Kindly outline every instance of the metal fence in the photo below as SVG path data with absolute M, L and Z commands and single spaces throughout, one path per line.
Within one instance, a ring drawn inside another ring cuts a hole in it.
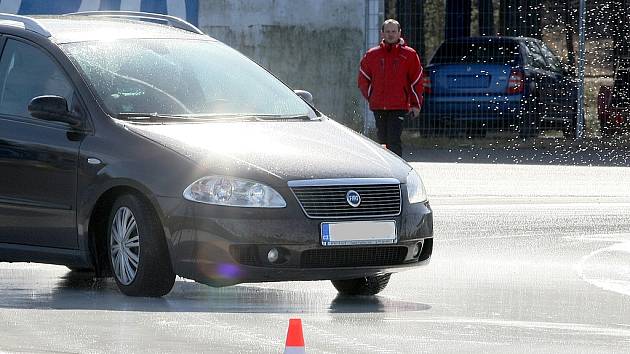
M 608 138 L 625 133 L 630 104 L 626 104 L 630 74 L 628 55 L 628 17 L 629 0 L 560 1 L 556 0 L 385 0 L 385 17 L 398 19 L 402 26 L 405 39 L 421 56 L 425 69 L 425 101 L 420 119 L 406 121 L 406 130 L 426 136 L 477 137 L 492 134 L 508 134 L 526 138 L 542 135 L 572 138 L 579 136 L 582 127 L 586 136 L 601 136 Z M 580 48 L 585 56 L 581 61 Z

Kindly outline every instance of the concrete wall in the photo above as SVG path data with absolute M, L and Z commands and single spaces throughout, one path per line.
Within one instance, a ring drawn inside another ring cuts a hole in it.
M 198 25 L 206 33 L 240 51 L 273 73 L 292 88 L 309 90 L 313 95 L 316 107 L 330 117 L 358 131 L 363 130 L 364 101 L 357 87 L 358 64 L 365 48 L 366 0 L 200 0 Z

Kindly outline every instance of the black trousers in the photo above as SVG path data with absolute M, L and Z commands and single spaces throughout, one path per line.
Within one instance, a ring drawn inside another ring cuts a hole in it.
M 380 144 L 385 144 L 387 148 L 399 156 L 402 156 L 402 150 L 401 135 L 403 126 L 403 122 L 408 112 L 404 110 L 379 110 L 377 111 L 373 111 L 375 117 L 377 132 L 377 139 Z

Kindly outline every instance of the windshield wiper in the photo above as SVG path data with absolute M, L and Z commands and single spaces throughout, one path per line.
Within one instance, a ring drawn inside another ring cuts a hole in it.
M 119 113 L 117 116 L 118 119 L 121 119 L 133 121 L 154 121 L 177 120 L 195 120 L 195 118 L 192 118 L 181 115 L 159 114 L 156 112 L 146 113 L 148 112 L 127 112 L 123 113 Z
M 287 115 L 265 114 L 196 114 L 185 114 L 181 115 L 163 114 L 159 114 L 156 112 L 126 112 L 117 114 L 117 118 L 132 121 L 147 121 L 151 122 L 156 121 L 162 121 L 175 120 L 179 121 L 183 120 L 192 121 L 240 120 L 253 121 L 271 121 L 275 120 L 282 121 L 295 120 L 300 121 L 319 120 L 319 118 L 312 119 L 307 115 Z
M 252 117 L 256 119 L 254 120 L 270 121 L 274 120 L 285 121 L 302 121 L 319 120 L 317 119 L 313 119 L 307 115 L 283 115 L 263 114 L 261 115 L 252 115 Z
M 246 113 L 202 113 L 198 114 L 188 114 L 180 116 L 182 117 L 189 117 L 204 120 L 230 120 L 253 121 L 270 121 L 277 120 L 281 121 L 294 120 L 304 121 L 313 120 L 319 120 L 319 118 L 312 119 L 307 115 L 304 114 L 294 115 L 266 114 Z

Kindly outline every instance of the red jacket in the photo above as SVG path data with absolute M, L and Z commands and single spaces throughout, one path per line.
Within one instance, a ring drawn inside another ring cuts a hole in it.
M 370 110 L 407 110 L 411 107 L 421 107 L 423 103 L 423 84 L 422 80 L 423 70 L 419 57 L 415 50 L 405 45 L 404 41 L 401 37 L 399 44 L 388 44 L 383 41 L 378 46 L 368 50 L 361 60 L 358 78 L 358 85 L 363 95 L 369 102 Z

